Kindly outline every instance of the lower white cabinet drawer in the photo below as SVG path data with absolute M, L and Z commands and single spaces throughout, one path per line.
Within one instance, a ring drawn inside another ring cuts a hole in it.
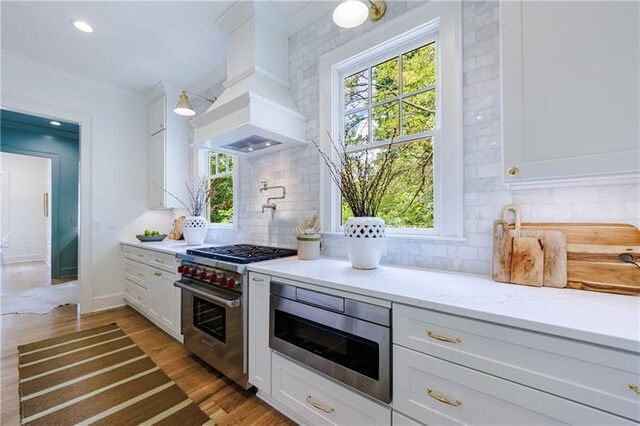
M 124 260 L 124 272 L 125 278 L 131 281 L 136 283 L 141 286 L 147 288 L 147 270 L 145 266 L 139 263 L 128 260 Z
M 640 386 L 640 358 L 637 354 L 515 328 L 399 304 L 393 304 L 393 343 L 405 347 L 516 382 L 571 400 L 625 417 L 640 421 L 640 396 L 630 388 L 630 384 Z
M 124 256 L 129 259 L 134 260 L 141 262 L 146 262 L 147 258 L 147 250 L 134 247 L 127 245 L 123 245 Z
M 422 423 L 418 423 L 418 422 L 406 416 L 405 416 L 394 410 L 392 413 L 392 426 L 422 426 Z
M 141 309 L 146 310 L 147 308 L 147 290 L 139 285 L 125 278 L 124 293 L 125 297 L 131 304 L 136 306 Z
M 151 265 L 167 271 L 169 272 L 176 273 L 179 262 L 175 255 L 149 250 L 147 254 L 147 263 Z
M 389 425 L 391 420 L 391 412 L 390 408 L 376 403 L 305 368 L 281 356 L 274 352 L 272 358 L 272 397 L 311 425 L 365 425 L 369 426 L 380 425 Z
M 636 424 L 628 420 L 561 398 L 420 353 L 393 344 L 393 375 L 394 409 L 428 425 L 449 424 L 492 425 L 553 425 L 558 424 L 627 425 Z

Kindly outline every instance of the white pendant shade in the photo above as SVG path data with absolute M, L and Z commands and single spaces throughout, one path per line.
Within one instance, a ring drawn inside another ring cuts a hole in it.
M 367 20 L 369 13 L 368 6 L 358 0 L 346 0 L 336 7 L 333 14 L 333 19 L 336 24 L 337 25 L 343 28 L 353 28 L 359 26 Z

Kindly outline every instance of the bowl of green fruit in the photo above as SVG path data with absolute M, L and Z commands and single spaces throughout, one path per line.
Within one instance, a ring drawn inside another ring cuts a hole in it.
M 146 229 L 143 234 L 136 235 L 136 237 L 139 241 L 144 242 L 155 242 L 162 241 L 168 236 L 165 234 L 160 235 L 159 231 L 150 229 Z

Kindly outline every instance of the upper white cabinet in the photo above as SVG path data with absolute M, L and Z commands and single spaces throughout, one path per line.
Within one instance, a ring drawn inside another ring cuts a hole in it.
M 512 185 L 559 181 L 589 177 L 635 177 L 640 170 L 640 77 L 639 57 L 640 53 L 640 3 L 616 1 L 574 2 L 552 1 L 511 1 L 501 3 L 502 92 L 504 166 L 503 170 L 505 181 Z
M 149 134 L 153 135 L 162 130 L 166 129 L 167 104 L 165 95 L 159 99 L 152 103 L 149 108 Z
M 153 209 L 162 208 L 185 208 L 178 201 L 160 188 L 164 188 L 181 199 L 186 199 L 185 181 L 188 177 L 189 150 L 188 127 L 187 119 L 174 113 L 172 109 L 177 102 L 179 90 L 160 83 L 150 96 L 149 115 L 149 207 Z

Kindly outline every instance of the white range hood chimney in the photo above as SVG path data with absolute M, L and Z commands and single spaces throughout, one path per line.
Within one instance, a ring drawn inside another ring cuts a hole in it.
M 304 139 L 306 117 L 299 113 L 289 90 L 288 73 L 288 28 L 285 18 L 274 6 L 264 2 L 236 1 L 215 23 L 228 34 L 227 80 L 224 84 L 225 89 L 214 104 L 204 114 L 190 121 L 195 129 L 194 143 L 199 147 L 210 148 L 235 154 L 250 154 L 267 153 L 293 146 L 303 145 L 307 143 Z

